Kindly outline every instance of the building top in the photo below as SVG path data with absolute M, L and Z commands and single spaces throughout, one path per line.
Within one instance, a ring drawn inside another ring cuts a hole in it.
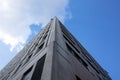
M 0 71 L 0 79 L 3 79 L 5 77 L 10 77 L 14 75 L 17 70 L 19 71 L 19 67 L 21 70 L 27 66 L 28 65 L 24 65 L 24 64 L 27 60 L 27 62 L 31 62 L 38 56 L 34 56 L 38 53 L 40 53 L 40 49 L 42 54 L 42 49 L 44 53 L 44 51 L 47 47 L 53 43 L 59 45 L 60 45 L 61 49 L 67 53 L 71 52 L 73 56 L 75 56 L 78 61 L 82 63 L 84 67 L 86 67 L 89 71 L 89 66 L 94 70 L 96 74 L 101 74 L 104 78 L 105 76 L 106 80 L 111 80 L 111 79 L 108 74 L 98 63 L 89 53 L 79 42 L 65 27 L 58 19 L 58 18 L 56 17 L 52 18 L 50 22 L 33 38 L 17 55 Z M 68 49 L 69 52 L 67 52 Z M 66 49 L 67 46 L 67 50 Z M 82 60 L 79 60 L 80 59 Z

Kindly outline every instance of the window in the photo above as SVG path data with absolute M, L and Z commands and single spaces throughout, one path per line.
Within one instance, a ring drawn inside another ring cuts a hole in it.
M 31 59 L 32 55 L 33 54 L 29 55 L 26 61 L 27 62 Z
M 47 29 L 46 34 L 49 32 L 49 29 Z
M 43 69 L 45 59 L 46 55 L 45 55 L 39 60 L 38 61 L 34 71 L 33 75 L 31 80 L 41 80 L 41 77 Z
M 74 56 L 78 59 L 76 60 L 80 60 L 78 61 L 82 63 L 84 67 L 88 69 L 88 66 L 86 62 L 82 59 L 81 58 L 70 46 L 66 43 L 67 48 L 72 54 Z
M 77 76 L 76 75 L 76 80 L 83 80 L 81 79 Z
M 38 48 L 36 52 L 37 53 L 43 48 L 44 44 L 43 42 Z
M 81 62 L 84 66 L 85 67 L 88 69 L 88 66 L 86 62 L 82 59 L 80 59 Z
M 95 71 L 99 74 L 100 72 L 99 73 L 98 68 L 97 70 L 95 66 L 92 66 L 94 65 L 90 62 L 88 62 Z
M 85 58 L 87 60 L 91 62 L 92 62 L 92 59 L 90 58 L 91 56 L 86 55 L 89 54 L 82 50 L 81 51 L 81 52 Z
M 69 52 L 71 52 L 74 56 L 75 52 L 75 51 L 66 43 L 67 48 Z
M 22 80 L 31 80 L 31 75 L 32 67 L 26 71 L 23 76 Z
M 31 54 L 27 56 L 26 56 L 22 62 L 21 66 L 22 65 L 23 66 L 27 63 L 28 63 L 32 56 L 32 54 Z
M 69 43 L 75 44 L 73 40 L 69 39 L 66 35 L 63 35 L 64 38 L 68 41 L 69 41 Z
M 47 35 L 46 33 L 44 37 L 43 36 L 43 41 L 46 39 Z
M 62 23 L 60 23 L 61 27 L 61 29 L 64 35 L 68 35 L 66 36 L 69 37 L 71 40 L 72 38 L 72 37 L 68 30 L 66 29 Z
M 69 33 L 65 32 L 67 31 L 62 30 L 63 34 L 67 36 L 68 38 L 72 40 L 72 38 Z
M 61 29 L 64 35 L 65 35 L 70 39 L 73 41 L 78 42 L 75 38 L 76 37 L 73 37 L 71 33 L 66 29 L 62 23 L 60 23 L 61 27 Z
M 39 46 L 39 50 L 41 50 L 43 47 L 44 43 Z
M 81 52 L 73 45 L 73 44 L 68 41 L 71 46 L 79 53 Z M 67 44 L 67 43 L 66 42 L 66 44 Z
M 26 60 L 25 61 L 24 65 L 25 64 L 28 62 L 29 62 L 30 58 L 31 60 L 32 55 L 33 54 L 29 55 L 28 55 Z
M 68 43 L 79 53 L 81 52 L 75 47 L 75 44 L 66 38 L 65 38 Z M 65 36 L 64 35 L 64 37 L 65 37 Z
M 16 74 L 16 73 L 19 69 L 21 66 L 21 64 L 19 64 L 15 69 L 13 75 Z

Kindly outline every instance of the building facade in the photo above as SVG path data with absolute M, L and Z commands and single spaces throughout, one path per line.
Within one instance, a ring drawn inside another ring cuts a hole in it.
M 0 80 L 111 80 L 111 79 L 108 74 L 95 60 L 87 51 L 64 26 L 56 17 L 52 19 L 51 20 L 36 36 L 11 60 L 1 71 L 0 74 Z

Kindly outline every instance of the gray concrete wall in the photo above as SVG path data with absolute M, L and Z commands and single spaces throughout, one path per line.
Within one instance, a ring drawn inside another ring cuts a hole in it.
M 107 73 L 106 72 L 94 59 L 85 49 L 75 38 L 61 23 L 56 17 L 54 19 L 50 21 L 46 27 L 42 29 L 42 31 L 27 44 L 11 61 L 0 73 L 0 80 L 22 80 L 27 77 L 28 78 L 31 80 L 111 80 Z M 44 55 L 46 55 L 45 58 L 44 62 L 40 63 L 37 63 L 42 59 Z M 36 76 L 40 78 L 33 77 L 36 75 L 39 75 L 40 73 L 40 77 L 38 76 Z M 39 68 L 38 66 L 39 64 Z M 38 69 L 38 73 L 37 71 Z

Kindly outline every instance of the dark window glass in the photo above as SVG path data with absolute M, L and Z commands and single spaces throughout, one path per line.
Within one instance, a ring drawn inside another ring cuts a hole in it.
M 95 66 L 92 66 L 94 65 L 90 62 L 88 62 L 95 71 L 99 74 L 100 72 L 99 73 L 98 68 L 97 70 Z
M 43 48 L 44 44 L 43 42 L 38 48 L 36 52 L 37 53 Z
M 41 50 L 43 48 L 44 42 L 43 44 L 39 46 L 39 50 Z
M 75 44 L 74 44 L 69 40 L 66 38 L 67 42 L 79 53 L 81 52 L 75 47 Z
M 38 61 L 36 66 L 31 80 L 41 80 L 41 77 L 43 69 L 45 59 L 46 55 L 45 55 Z
M 47 34 L 43 37 L 43 42 L 46 38 L 47 36 Z
M 76 75 L 76 80 L 83 80 L 81 79 L 77 76 Z
M 31 80 L 31 75 L 32 67 L 26 71 L 23 76 L 22 80 Z
M 73 40 L 69 39 L 66 35 L 63 35 L 64 38 L 68 41 L 70 42 L 68 43 L 75 44 Z
M 26 61 L 27 62 L 31 59 L 32 55 L 33 54 L 29 55 Z
M 75 51 L 66 43 L 67 48 L 69 52 L 71 52 L 74 56 L 75 52 Z
M 30 60 L 32 56 L 32 54 L 31 54 L 27 56 L 26 56 L 22 62 L 21 66 L 22 65 L 23 66 L 30 61 Z
M 88 66 L 86 62 L 82 59 L 81 58 L 70 46 L 66 43 L 67 48 L 72 54 L 74 56 L 78 59 L 76 60 L 80 60 L 78 61 L 81 62 L 85 68 L 86 67 L 88 70 Z

